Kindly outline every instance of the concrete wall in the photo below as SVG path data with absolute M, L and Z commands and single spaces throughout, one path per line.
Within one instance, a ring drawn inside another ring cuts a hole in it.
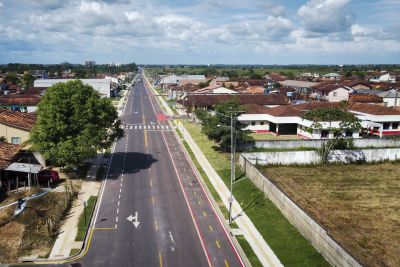
M 269 199 L 273 202 L 290 222 L 299 230 L 302 235 L 306 237 L 319 252 L 334 266 L 361 266 L 354 258 L 331 237 L 329 235 L 320 225 L 309 216 L 298 206 L 289 197 L 270 181 L 267 177 L 262 174 L 242 155 L 240 158 L 239 162 L 242 168 L 257 187 L 264 192 Z
M 255 146 L 259 148 L 297 148 L 302 147 L 319 148 L 324 140 L 273 140 L 269 141 L 256 141 Z M 387 147 L 400 147 L 400 140 L 386 139 L 355 139 L 353 144 L 357 147 L 374 147 L 378 148 Z
M 290 151 L 286 152 L 266 152 L 244 153 L 242 155 L 253 164 L 259 164 L 263 165 L 278 164 L 286 165 L 297 164 L 316 164 L 321 162 L 320 157 L 315 151 Z M 392 161 L 400 159 L 400 148 L 395 148 L 393 149 L 372 149 L 356 150 L 342 151 L 338 150 L 332 151 L 328 159 L 329 162 L 340 162 L 344 163 L 361 162 L 378 162 L 386 160 Z

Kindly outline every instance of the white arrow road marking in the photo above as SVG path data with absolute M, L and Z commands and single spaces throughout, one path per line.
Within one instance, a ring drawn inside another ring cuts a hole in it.
M 176 244 L 173 238 L 172 232 L 170 231 L 169 230 L 169 235 L 172 245 L 170 247 L 171 251 L 174 251 L 175 250 L 175 246 Z
M 135 216 L 130 215 L 130 216 L 126 218 L 128 221 L 132 222 L 135 227 L 135 228 L 139 228 L 138 227 L 140 223 L 138 220 L 138 213 L 136 210 L 135 215 Z

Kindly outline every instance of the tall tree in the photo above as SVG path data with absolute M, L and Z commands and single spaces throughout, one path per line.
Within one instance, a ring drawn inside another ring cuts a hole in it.
M 250 144 L 255 140 L 249 135 L 250 131 L 244 129 L 246 125 L 236 120 L 239 111 L 244 111 L 244 107 L 240 106 L 239 102 L 236 98 L 232 98 L 232 99 L 214 106 L 215 115 L 209 115 L 203 116 L 202 121 L 202 131 L 211 139 L 215 141 L 219 144 L 221 150 L 225 151 L 229 151 L 231 146 L 231 113 L 235 118 L 235 126 L 234 126 L 237 146 L 240 148 L 240 145 L 246 144 Z
M 62 83 L 58 83 L 48 88 L 37 109 L 37 122 L 30 135 L 30 141 L 34 149 L 38 150 L 45 158 L 53 164 L 70 168 L 77 166 L 81 166 L 87 158 L 95 155 L 98 150 L 110 148 L 113 142 L 119 139 L 123 136 L 123 131 L 120 126 L 121 124 L 116 111 L 109 99 L 100 97 L 99 95 L 91 86 L 85 85 L 79 80 Z

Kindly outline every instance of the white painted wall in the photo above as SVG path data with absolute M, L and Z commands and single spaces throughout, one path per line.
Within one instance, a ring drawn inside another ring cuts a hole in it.
M 348 90 L 344 88 L 338 88 L 334 90 L 328 93 L 328 94 L 326 97 L 327 101 L 330 102 L 334 102 L 347 101 L 349 98 L 349 90 Z

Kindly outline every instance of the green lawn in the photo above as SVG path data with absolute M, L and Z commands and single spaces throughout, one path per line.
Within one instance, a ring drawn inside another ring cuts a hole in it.
M 84 211 L 81 215 L 79 219 L 78 226 L 78 230 L 77 235 L 75 239 L 75 241 L 83 241 L 85 237 L 85 235 L 91 219 L 97 199 L 97 196 L 90 196 L 90 197 L 87 202 L 86 213 L 86 226 L 85 223 L 85 216 Z
M 245 179 L 244 174 L 237 167 L 237 178 L 244 179 L 236 184 L 233 186 L 234 195 L 236 199 L 257 228 L 268 244 L 285 266 L 330 266 L 327 262 L 303 236 L 290 223 L 275 206 L 249 179 Z M 200 126 L 185 121 L 181 121 L 185 126 L 210 162 L 227 186 L 230 181 L 230 171 L 229 154 L 218 152 L 212 148 L 217 145 L 202 135 Z
M 250 245 L 247 241 L 244 236 L 235 236 L 246 255 L 252 266 L 253 267 L 262 267 L 262 265 L 255 253 L 253 251 Z

